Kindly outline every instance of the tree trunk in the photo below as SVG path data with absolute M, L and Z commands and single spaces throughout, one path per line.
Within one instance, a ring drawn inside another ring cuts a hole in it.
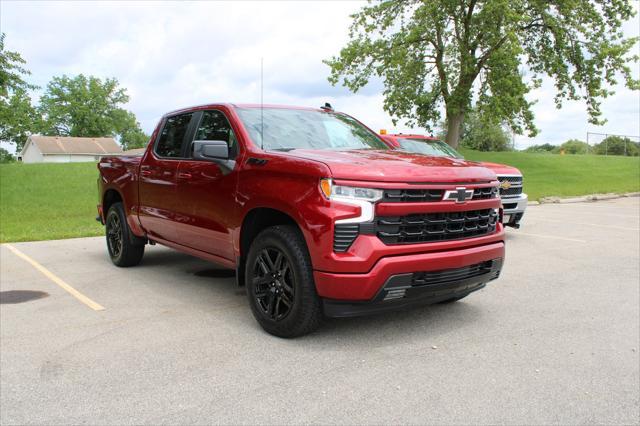
M 464 120 L 464 113 L 456 113 L 458 114 L 447 115 L 447 132 L 445 142 L 453 148 L 457 149 L 459 142 L 461 131 L 462 124 Z

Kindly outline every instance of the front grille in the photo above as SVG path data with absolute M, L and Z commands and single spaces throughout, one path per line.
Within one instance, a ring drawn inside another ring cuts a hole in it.
M 500 197 L 514 197 L 518 196 L 522 194 L 523 188 L 523 176 L 498 176 L 498 180 L 500 181 L 501 185 L 505 182 L 508 182 L 512 185 L 506 189 L 500 187 Z
M 498 189 L 497 187 L 486 187 L 484 188 L 478 188 L 474 189 L 473 200 L 489 199 L 497 197 Z
M 492 209 L 485 209 L 460 212 L 432 213 L 411 215 L 398 217 L 377 217 L 376 222 L 376 234 L 386 245 L 399 244 L 408 244 L 452 240 L 481 236 L 494 232 L 498 221 L 498 214 Z
M 478 276 L 492 272 L 494 260 L 484 262 L 459 268 L 435 271 L 419 272 L 413 273 L 411 286 L 423 286 L 443 284 L 446 283 L 460 281 Z
M 334 239 L 333 248 L 335 252 L 346 252 L 352 244 L 357 237 L 359 233 L 359 224 L 336 224 L 334 228 Z
M 437 202 L 443 199 L 445 190 L 435 189 L 389 189 L 384 191 L 382 202 Z M 495 187 L 486 187 L 482 188 L 474 188 L 473 200 L 489 199 L 497 197 L 498 189 Z
M 385 190 L 382 202 L 432 202 L 441 201 L 444 194 L 444 190 L 432 189 L 392 189 L 388 190 Z
M 501 197 L 514 197 L 520 195 L 522 192 L 522 187 L 512 187 L 507 189 L 502 189 L 501 187 L 500 193 Z
M 523 180 L 523 176 L 512 176 L 500 175 L 499 174 L 498 179 L 500 182 L 507 181 L 513 184 L 522 185 Z

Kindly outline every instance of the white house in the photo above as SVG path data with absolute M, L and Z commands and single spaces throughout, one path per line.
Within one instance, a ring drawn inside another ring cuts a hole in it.
M 141 156 L 145 153 L 146 149 L 147 148 L 136 148 L 124 151 L 123 150 L 123 155 L 130 156 Z
M 43 136 L 34 135 L 29 136 L 22 150 L 18 155 L 18 159 L 25 163 L 48 162 L 85 162 L 98 161 L 101 157 L 105 156 L 122 154 L 122 149 L 113 138 L 60 137 L 54 136 Z

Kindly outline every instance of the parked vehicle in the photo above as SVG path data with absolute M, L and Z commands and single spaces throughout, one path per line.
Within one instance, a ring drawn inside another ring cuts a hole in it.
M 495 172 L 500 183 L 500 195 L 502 200 L 504 212 L 504 225 L 515 228 L 519 228 L 528 203 L 528 196 L 523 191 L 523 175 L 517 168 L 501 164 L 486 162 L 475 162 L 478 164 L 488 168 Z M 462 155 L 446 143 L 429 136 L 410 134 L 382 134 L 382 138 L 391 148 L 405 151 L 433 156 L 463 159 Z
M 500 275 L 505 249 L 497 176 L 490 170 L 455 158 L 437 158 L 390 150 L 377 134 L 350 116 L 326 108 L 320 109 L 250 105 L 212 104 L 175 111 L 162 117 L 143 155 L 104 157 L 99 163 L 99 220 L 106 224 L 106 242 L 110 258 L 116 266 L 132 266 L 141 262 L 146 244 L 161 244 L 236 270 L 237 284 L 246 286 L 252 314 L 267 332 L 284 337 L 300 336 L 317 328 L 323 317 L 346 317 L 407 307 L 414 304 L 458 301 Z

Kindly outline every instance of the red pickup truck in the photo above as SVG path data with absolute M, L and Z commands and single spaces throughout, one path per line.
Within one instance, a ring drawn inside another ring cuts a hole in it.
M 528 196 L 523 191 L 523 174 L 516 168 L 508 165 L 486 162 L 478 162 L 477 164 L 490 169 L 495 172 L 500 183 L 500 194 L 503 204 L 503 222 L 505 226 L 509 226 L 518 229 L 528 203 Z M 385 134 L 380 135 L 390 148 L 433 156 L 463 159 L 462 155 L 447 144 L 436 138 L 417 134 Z
M 99 161 L 99 220 L 106 225 L 106 243 L 112 262 L 118 266 L 132 266 L 141 262 L 146 244 L 158 243 L 235 270 L 237 283 L 246 286 L 251 311 L 264 330 L 279 337 L 295 337 L 315 330 L 324 316 L 345 317 L 397 309 L 416 304 L 457 301 L 499 276 L 504 258 L 505 244 L 496 176 L 492 171 L 457 159 L 432 157 L 390 150 L 377 134 L 353 118 L 326 107 L 320 109 L 254 105 L 210 104 L 172 112 L 162 117 L 142 157 L 110 156 Z

